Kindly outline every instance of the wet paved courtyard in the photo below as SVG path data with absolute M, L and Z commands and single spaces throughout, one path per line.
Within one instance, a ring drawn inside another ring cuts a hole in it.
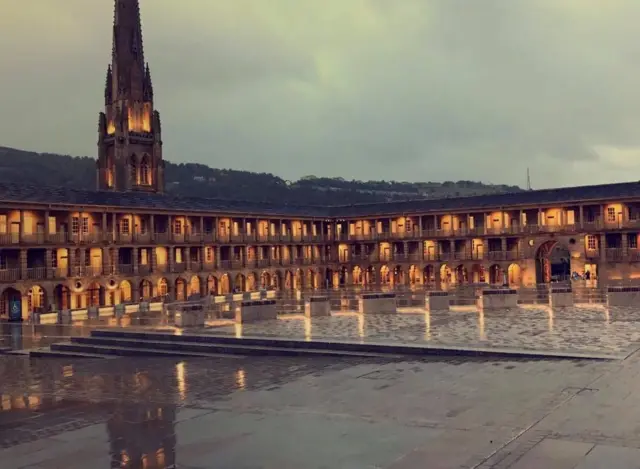
M 86 468 L 91 467 L 213 469 L 301 468 L 475 469 L 590 468 L 626 469 L 640 467 L 640 427 L 637 423 L 640 399 L 635 391 L 640 383 L 640 361 L 636 354 L 622 361 L 556 360 L 429 359 L 420 361 L 306 358 L 195 359 L 189 360 L 131 358 L 108 360 L 31 359 L 11 356 L 0 357 L 0 467 L 20 469 Z
M 521 307 L 509 310 L 480 312 L 472 311 L 427 312 L 417 308 L 401 308 L 399 314 L 382 314 L 362 315 L 354 313 L 338 313 L 328 317 L 319 317 L 308 319 L 300 315 L 281 316 L 278 320 L 206 328 L 197 332 L 252 337 L 281 337 L 305 340 L 332 340 L 366 342 L 387 342 L 452 346 L 463 348 L 485 348 L 548 352 L 562 352 L 623 358 L 640 347 L 640 312 L 633 308 L 607 308 L 598 306 L 551 309 L 547 307 Z

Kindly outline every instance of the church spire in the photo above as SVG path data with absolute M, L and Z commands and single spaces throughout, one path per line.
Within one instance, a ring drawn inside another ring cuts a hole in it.
M 119 99 L 127 99 L 142 100 L 145 72 L 143 44 L 139 0 L 115 0 L 113 26 L 112 68 L 113 72 L 113 95 Z
M 149 65 L 145 63 L 144 57 L 139 0 L 114 0 L 112 59 L 107 71 L 105 93 L 105 111 L 100 114 L 98 144 L 99 152 L 97 164 L 97 187 L 102 190 L 125 191 L 164 192 L 164 163 L 162 157 L 162 144 L 159 113 L 154 109 L 153 90 Z

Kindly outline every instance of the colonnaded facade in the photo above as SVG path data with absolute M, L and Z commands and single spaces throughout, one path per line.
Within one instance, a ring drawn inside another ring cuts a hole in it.
M 459 284 L 484 282 L 517 286 L 545 283 L 576 273 L 603 282 L 640 278 L 640 186 L 639 182 L 456 198 L 331 207 L 307 207 L 179 197 L 164 194 L 164 167 L 159 113 L 155 110 L 150 68 L 144 61 L 139 0 L 115 0 L 112 59 L 105 84 L 105 111 L 100 114 L 96 192 L 0 183 L 0 316 L 19 309 L 24 318 L 34 311 L 55 310 L 114 304 L 154 297 L 183 300 L 193 295 L 221 294 L 265 288 L 288 289 L 314 289 L 356 285 L 373 288 L 406 285 L 446 288 Z

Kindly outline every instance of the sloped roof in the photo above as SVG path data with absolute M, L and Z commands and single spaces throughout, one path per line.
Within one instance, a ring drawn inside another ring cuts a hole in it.
M 119 192 L 83 190 L 60 187 L 50 187 L 16 183 L 0 183 L 0 203 L 24 203 L 62 205 L 75 205 L 89 207 L 120 208 L 194 212 L 211 212 L 229 214 L 247 214 L 285 217 L 290 216 L 315 218 L 338 217 L 359 217 L 466 210 L 472 211 L 490 208 L 564 204 L 588 201 L 601 202 L 609 200 L 640 199 L 640 182 L 621 183 L 514 192 L 509 193 L 435 199 L 420 199 L 416 200 L 326 207 L 241 201 L 237 200 L 183 197 L 167 194 L 159 194 L 140 192 Z

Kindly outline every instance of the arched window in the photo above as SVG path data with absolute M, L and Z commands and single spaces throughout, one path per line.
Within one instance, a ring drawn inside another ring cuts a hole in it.
M 140 184 L 145 185 L 151 185 L 151 174 L 150 170 L 149 157 L 145 154 L 142 159 L 140 167 Z
M 108 159 L 107 157 L 106 172 L 106 186 L 110 188 L 113 187 L 114 183 L 114 176 L 113 161 L 111 157 L 109 157 Z
M 139 184 L 139 178 L 138 169 L 135 161 L 135 157 L 133 155 L 130 162 L 131 180 L 131 185 L 135 185 Z

